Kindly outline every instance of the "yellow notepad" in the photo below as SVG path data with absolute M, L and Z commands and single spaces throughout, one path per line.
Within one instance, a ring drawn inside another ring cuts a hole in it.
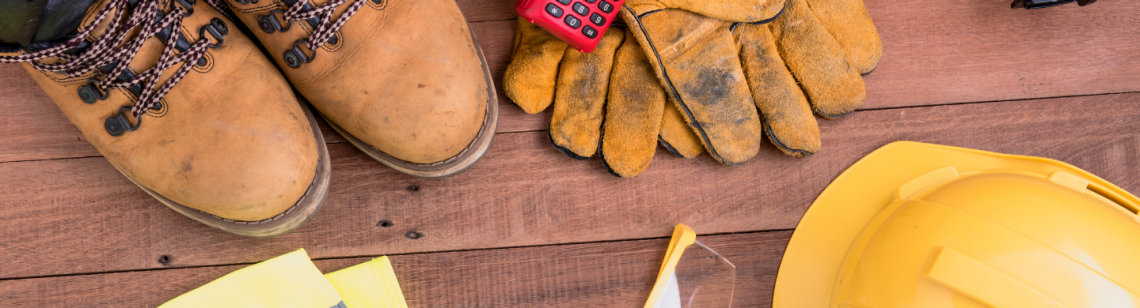
M 178 297 L 164 304 L 159 308 L 200 307 L 276 307 L 357 308 L 373 307 L 380 308 L 403 308 L 407 307 L 389 259 L 385 256 L 322 276 L 303 249 L 295 251 L 236 271 Z

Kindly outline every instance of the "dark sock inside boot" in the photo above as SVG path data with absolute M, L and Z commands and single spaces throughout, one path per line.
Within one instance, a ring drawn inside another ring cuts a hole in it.
M 96 0 L 0 0 L 0 46 L 0 51 L 16 48 L 37 49 L 44 47 L 39 45 L 51 44 L 67 36 L 76 33 L 88 9 Z

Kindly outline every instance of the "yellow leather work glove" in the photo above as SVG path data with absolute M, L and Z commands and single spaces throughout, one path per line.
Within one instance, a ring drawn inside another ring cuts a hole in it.
M 678 111 L 666 107 L 666 97 L 641 49 L 622 26 L 610 27 L 593 53 L 581 53 L 539 27 L 520 18 L 516 35 L 513 57 L 504 77 L 504 93 L 527 113 L 537 113 L 554 104 L 549 136 L 554 146 L 573 158 L 585 159 L 594 155 L 600 148 L 602 161 L 611 173 L 624 177 L 635 176 L 647 168 L 655 152 L 659 136 L 666 148 L 682 156 L 691 157 L 703 152 L 700 143 L 685 124 Z
M 752 12 L 710 11 L 707 6 L 723 7 L 718 2 L 678 1 L 672 3 L 656 0 L 628 0 L 621 15 L 648 56 L 661 83 L 673 97 L 688 122 L 711 155 L 726 164 L 740 164 L 757 154 L 762 130 L 776 146 L 789 155 L 806 156 L 815 153 L 820 147 L 819 129 L 812 112 L 830 118 L 843 116 L 861 106 L 866 96 L 861 75 L 874 69 L 881 55 L 881 42 L 861 0 L 792 0 L 773 2 L 750 0 L 728 0 L 756 7 Z

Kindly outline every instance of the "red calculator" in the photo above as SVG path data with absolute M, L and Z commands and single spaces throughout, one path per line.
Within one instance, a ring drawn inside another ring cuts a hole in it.
M 585 54 L 593 51 L 612 22 L 617 16 L 619 8 L 624 4 L 624 0 L 518 0 L 516 10 L 521 17 L 541 27 Z

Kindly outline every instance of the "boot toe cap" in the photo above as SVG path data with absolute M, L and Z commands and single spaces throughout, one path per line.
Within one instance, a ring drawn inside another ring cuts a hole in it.
M 271 218 L 286 211 L 300 200 L 314 181 L 318 162 L 318 145 L 302 114 L 297 121 L 285 121 L 294 117 L 250 113 L 258 120 L 218 121 L 209 120 L 194 124 L 182 123 L 183 130 L 168 130 L 154 142 L 124 151 L 132 155 L 117 155 L 109 153 L 108 158 L 126 175 L 138 184 L 175 203 L 226 219 L 242 221 L 258 221 Z

